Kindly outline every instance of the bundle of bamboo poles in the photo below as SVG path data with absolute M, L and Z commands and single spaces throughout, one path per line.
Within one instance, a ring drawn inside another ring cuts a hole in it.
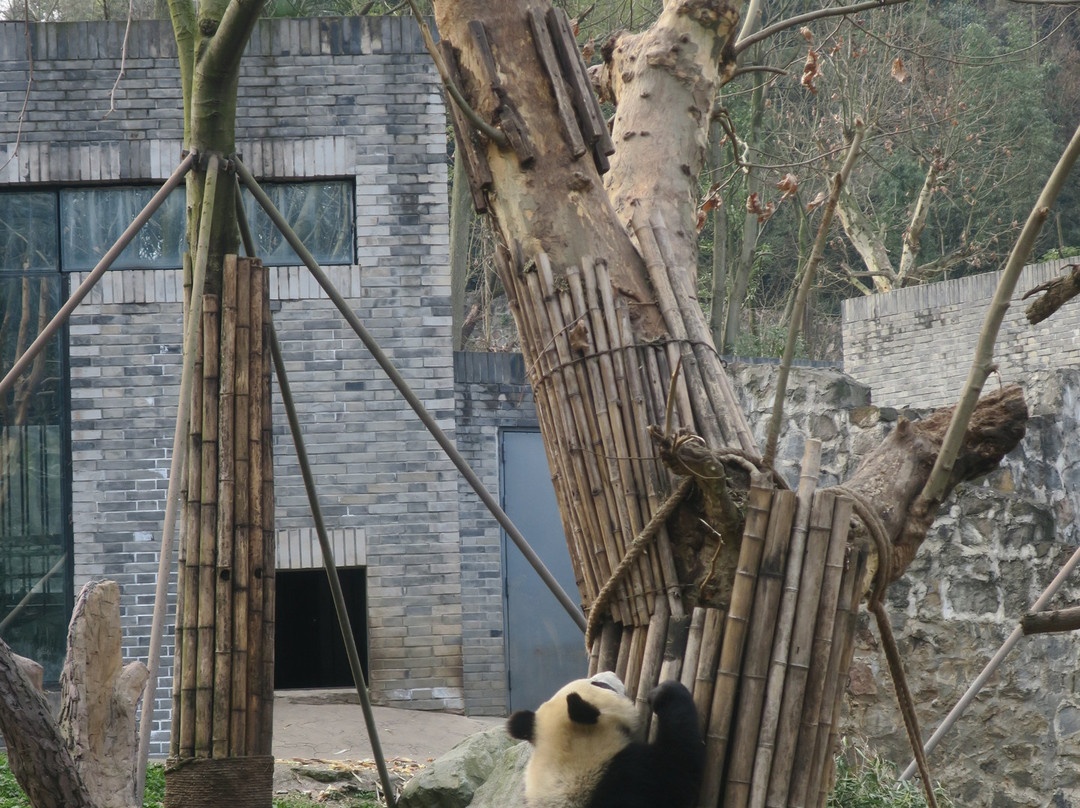
M 184 517 L 178 562 L 183 570 L 177 605 L 173 724 L 170 755 L 174 765 L 188 760 L 245 758 L 271 755 L 272 726 L 263 718 L 271 713 L 262 706 L 273 698 L 274 559 L 269 350 L 264 350 L 269 314 L 266 272 L 258 260 L 226 257 L 221 294 L 204 295 L 201 336 L 196 357 L 190 419 Z
M 647 693 L 660 681 L 679 678 L 693 693 L 707 741 L 707 772 L 700 803 L 703 808 L 822 806 L 832 783 L 831 760 L 842 693 L 853 650 L 855 609 L 865 589 L 866 557 L 846 544 L 853 503 L 835 491 L 815 491 L 820 445 L 809 441 L 799 493 L 772 489 L 772 475 L 755 472 L 733 581 L 725 604 L 703 603 L 687 611 L 682 593 L 697 582 L 679 580 L 672 538 L 663 526 L 616 584 L 611 600 L 597 599 L 631 546 L 674 489 L 675 476 L 659 461 L 648 427 L 662 424 L 667 435 L 684 428 L 715 448 L 755 455 L 753 443 L 686 279 L 673 266 L 662 220 L 634 220 L 635 231 L 670 338 L 645 345 L 634 339 L 627 302 L 614 296 L 605 261 L 594 259 L 556 271 L 542 252 L 533 263 L 515 263 L 509 250 L 499 252 L 500 270 L 518 325 L 579 590 L 587 611 L 599 611 L 599 629 L 589 648 L 589 671 L 614 670 L 648 722 Z

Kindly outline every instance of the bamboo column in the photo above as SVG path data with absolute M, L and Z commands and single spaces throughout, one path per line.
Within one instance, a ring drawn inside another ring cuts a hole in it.
M 188 808 L 226 804 L 240 806 L 268 804 L 272 787 L 273 760 L 271 750 L 273 679 L 273 509 L 269 361 L 263 350 L 268 312 L 266 272 L 258 261 L 230 256 L 225 259 L 221 294 L 205 294 L 188 439 L 189 456 L 177 618 L 177 656 L 174 677 L 174 723 L 167 777 L 166 805 Z

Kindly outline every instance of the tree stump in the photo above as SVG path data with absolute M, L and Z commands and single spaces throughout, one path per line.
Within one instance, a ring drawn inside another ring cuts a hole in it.
M 77 599 L 68 635 L 67 657 L 60 681 L 62 704 L 59 721 L 60 733 L 97 808 L 128 808 L 136 804 L 135 773 L 138 747 L 135 712 L 148 676 L 143 662 L 123 663 L 121 648 L 120 597 L 118 585 L 113 580 L 87 583 Z

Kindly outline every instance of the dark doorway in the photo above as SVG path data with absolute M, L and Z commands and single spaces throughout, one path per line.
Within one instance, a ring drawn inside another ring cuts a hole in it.
M 326 574 L 323 569 L 299 570 L 278 570 L 276 574 L 275 689 L 292 689 L 350 687 L 354 685 Z M 367 655 L 366 602 L 366 568 L 347 568 L 338 570 L 346 606 L 365 677 L 369 679 Z

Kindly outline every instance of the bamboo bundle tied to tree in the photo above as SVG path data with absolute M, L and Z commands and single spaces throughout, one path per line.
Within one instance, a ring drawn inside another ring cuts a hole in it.
M 950 410 L 921 423 L 903 422 L 840 490 L 814 492 L 818 460 L 810 444 L 798 496 L 763 462 L 696 299 L 696 187 L 716 94 L 737 67 L 734 43 L 742 4 L 705 0 L 667 0 L 654 26 L 638 34 L 616 34 L 602 50 L 603 64 L 586 69 L 565 13 L 541 0 L 436 0 L 437 57 L 475 205 L 490 216 L 500 242 L 495 265 L 517 325 L 587 625 L 589 671 L 613 669 L 639 701 L 660 678 L 679 678 L 694 692 L 710 754 L 701 807 L 819 805 L 828 791 L 838 706 L 852 651 L 851 615 L 872 584 L 879 590 L 902 574 L 931 522 L 907 517 L 941 445 Z M 945 489 L 989 471 L 1022 435 L 1027 411 L 1018 387 L 1011 386 L 983 399 Z M 593 86 L 616 108 L 609 128 L 604 122 Z
M 226 256 L 221 292 L 203 295 L 201 338 L 196 356 L 189 435 L 184 526 L 179 555 L 184 585 L 178 594 L 173 726 L 170 752 L 168 805 L 221 804 L 221 789 L 231 783 L 257 805 L 268 800 L 266 772 L 272 773 L 271 729 L 265 704 L 273 699 L 273 544 L 271 532 L 273 508 L 272 468 L 270 464 L 269 353 L 262 350 L 269 314 L 265 270 L 257 260 Z M 213 767 L 214 778 L 205 775 Z

